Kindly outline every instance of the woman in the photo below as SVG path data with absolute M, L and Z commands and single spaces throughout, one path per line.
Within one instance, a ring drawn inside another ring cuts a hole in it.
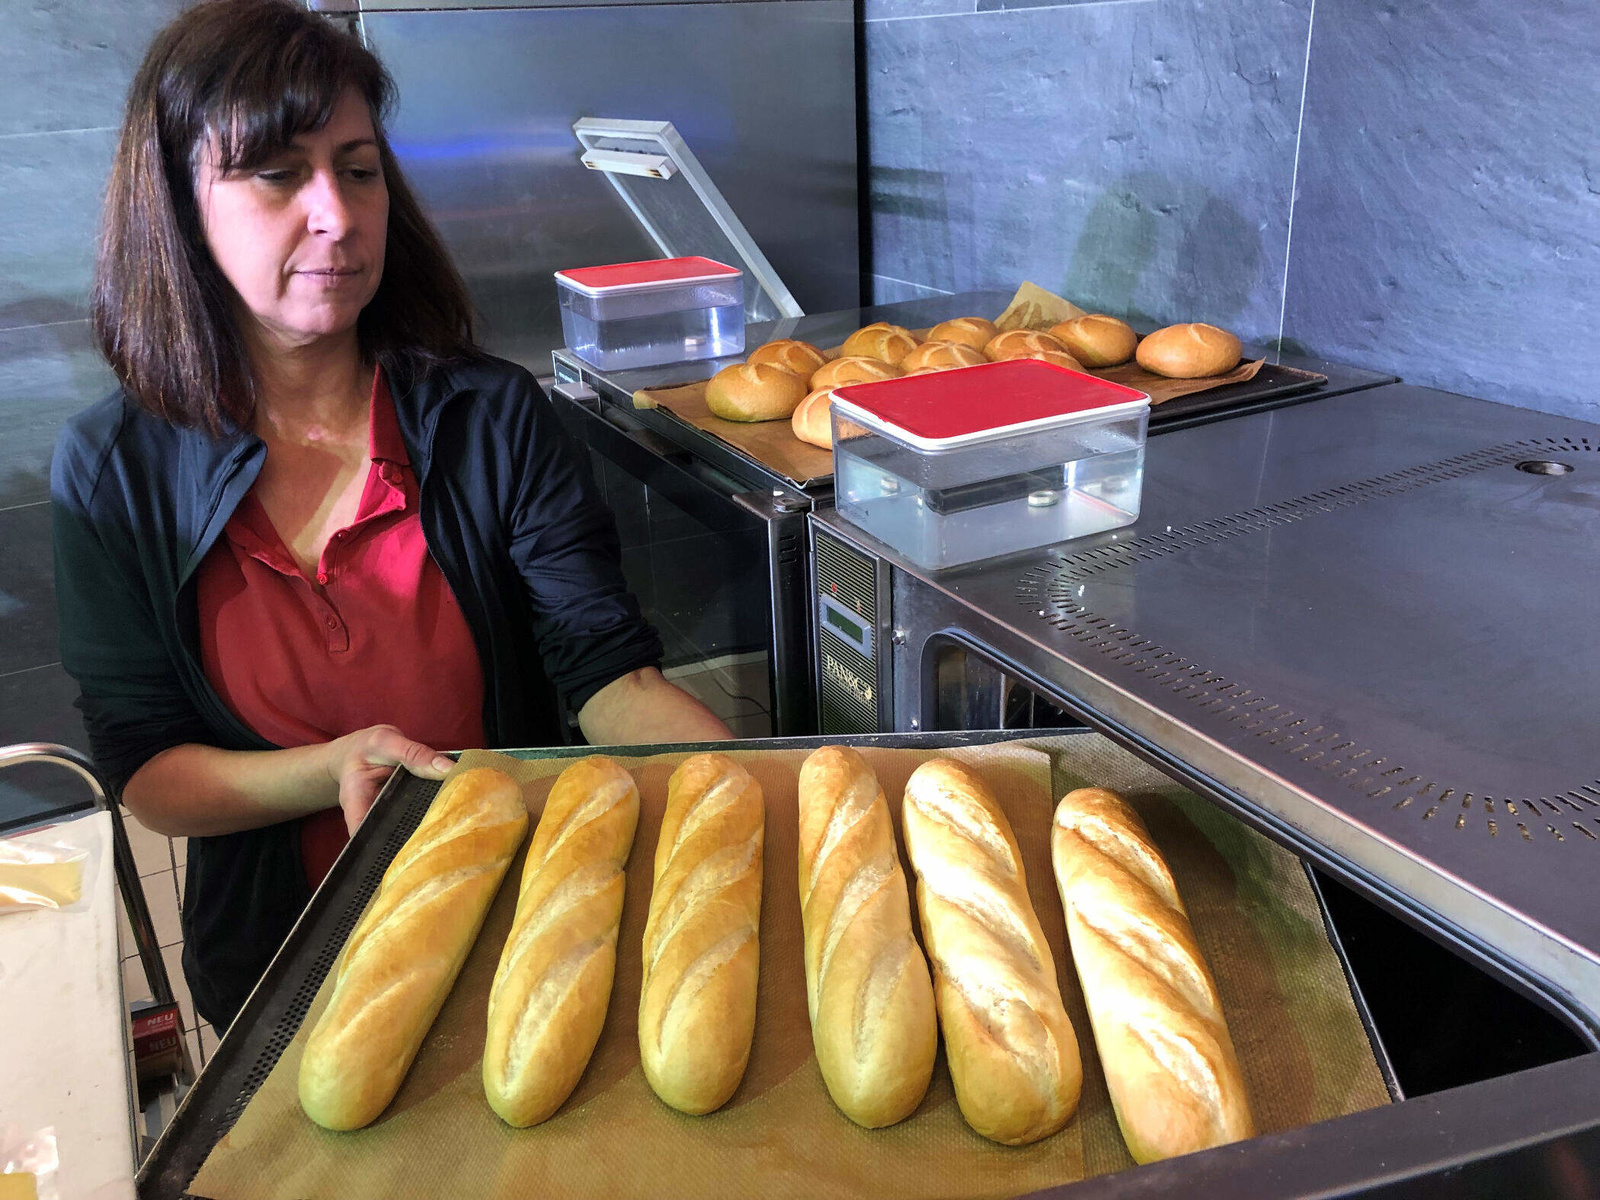
M 352 36 L 284 0 L 213 0 L 189 10 L 156 38 L 134 83 L 108 191 L 94 297 L 94 327 L 122 388 L 64 429 L 53 465 L 52 489 L 62 661 L 75 678 L 94 754 L 135 815 L 153 831 L 190 837 L 183 911 L 184 967 L 198 1013 L 220 1030 L 230 1022 L 323 874 L 395 765 L 437 780 L 451 763 L 434 748 L 559 743 L 570 711 L 592 744 L 727 738 L 727 726 L 658 673 L 660 644 L 622 580 L 614 522 L 539 388 L 525 371 L 476 351 L 466 291 L 400 174 L 380 122 L 393 88 L 381 66 Z

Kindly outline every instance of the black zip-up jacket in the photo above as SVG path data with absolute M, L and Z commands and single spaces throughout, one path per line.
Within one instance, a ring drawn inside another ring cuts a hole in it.
M 613 679 L 660 660 L 661 645 L 623 581 L 615 522 L 597 491 L 582 450 L 569 439 L 531 374 L 511 364 L 487 357 L 444 364 L 418 378 L 400 369 L 389 376 L 401 433 L 419 480 L 421 520 L 429 548 L 453 591 L 475 639 L 485 682 L 483 724 L 489 746 L 544 746 L 564 740 L 565 717 Z M 61 432 L 52 467 L 52 508 L 61 660 L 76 682 L 93 756 L 117 790 L 152 756 L 183 743 L 200 743 L 232 750 L 276 749 L 243 724 L 215 694 L 200 663 L 195 574 L 265 462 L 265 444 L 246 431 L 214 437 L 151 417 L 119 392 L 74 417 Z M 198 1013 L 220 1031 L 229 1025 L 309 898 L 300 852 L 298 820 L 226 835 L 189 838 L 183 911 L 184 969 Z

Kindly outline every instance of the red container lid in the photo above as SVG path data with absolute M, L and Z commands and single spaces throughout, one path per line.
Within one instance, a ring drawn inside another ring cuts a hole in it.
M 616 291 L 642 290 L 669 285 L 679 285 L 740 276 L 741 270 L 704 257 L 692 256 L 587 267 L 555 272 L 555 278 L 587 294 L 594 295 Z
M 1130 413 L 1149 403 L 1149 395 L 1132 388 L 1038 360 L 1020 359 L 843 387 L 833 392 L 833 404 L 849 419 L 922 449 L 942 450 L 1019 433 Z

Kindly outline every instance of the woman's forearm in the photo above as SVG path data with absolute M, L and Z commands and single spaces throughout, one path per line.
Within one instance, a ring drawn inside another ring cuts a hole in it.
M 668 742 L 725 740 L 733 737 L 731 729 L 706 706 L 665 679 L 655 667 L 639 669 L 612 682 L 591 697 L 579 713 L 579 723 L 586 739 L 593 745 L 620 745 Z
M 257 828 L 335 806 L 339 800 L 338 781 L 330 766 L 336 742 L 272 751 L 232 751 L 196 744 L 175 746 L 150 759 L 127 781 L 122 800 L 147 829 L 169 836 L 210 836 Z

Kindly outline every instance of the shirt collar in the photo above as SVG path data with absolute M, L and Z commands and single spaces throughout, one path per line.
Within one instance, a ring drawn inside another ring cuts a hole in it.
M 410 466 L 409 455 L 401 435 L 396 407 L 385 373 L 381 365 L 375 368 L 371 395 L 369 425 L 369 455 L 373 462 L 386 462 L 401 466 Z

